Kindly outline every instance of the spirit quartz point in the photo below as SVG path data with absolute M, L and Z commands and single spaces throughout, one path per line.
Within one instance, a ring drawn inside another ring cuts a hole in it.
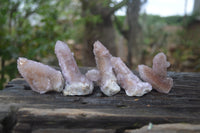
M 159 92 L 164 93 L 169 93 L 173 85 L 173 79 L 169 77 L 167 77 L 167 67 L 169 67 L 171 63 L 167 62 L 166 55 L 163 53 L 159 53 L 154 57 L 153 61 L 153 65 L 151 69 L 150 67 L 144 65 L 140 65 L 138 66 L 140 77 L 145 81 L 149 82 L 152 86 L 155 89 Z
M 29 60 L 25 58 L 20 57 L 17 61 L 17 67 L 19 72 L 29 84 L 32 90 L 41 94 L 45 93 L 49 91 L 55 91 L 60 92 L 63 90 L 64 84 L 64 80 L 62 76 L 61 72 L 54 69 L 49 66 L 35 61 Z
M 98 69 L 100 73 L 100 81 L 98 83 L 100 84 L 100 88 L 103 93 L 108 96 L 110 96 L 114 95 L 120 91 L 120 88 L 118 84 L 117 85 L 117 80 L 113 71 L 113 68 L 111 62 L 111 57 L 112 57 L 108 50 L 100 43 L 102 42 L 97 41 L 94 43 L 94 47 L 93 51 L 94 53 L 97 66 Z M 96 73 L 98 73 L 97 70 Z
M 112 57 L 111 60 L 115 73 L 116 73 L 118 82 L 122 88 L 124 88 L 127 95 L 130 96 L 141 96 L 151 91 L 152 90 L 152 86 L 148 83 L 147 82 L 143 82 L 135 75 L 132 72 L 124 63 L 119 57 Z
M 55 52 L 59 62 L 59 66 L 61 67 L 62 73 L 64 77 L 65 81 L 65 89 L 63 90 L 63 94 L 66 95 L 84 95 L 91 94 L 93 90 L 93 82 L 86 78 L 86 76 L 81 73 L 79 69 L 73 56 L 73 52 L 72 54 L 68 46 L 68 45 L 61 41 L 57 41 L 56 44 L 55 48 Z

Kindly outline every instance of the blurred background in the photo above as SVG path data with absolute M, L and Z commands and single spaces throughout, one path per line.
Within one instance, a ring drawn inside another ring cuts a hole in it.
M 44 63 L 49 65 L 58 66 L 58 62 L 54 53 L 54 47 L 57 40 L 65 41 L 74 53 L 76 59 L 79 66 L 95 66 L 94 56 L 92 52 L 93 44 L 96 40 L 100 40 L 110 51 L 115 56 L 119 56 L 132 69 L 137 69 L 137 64 L 145 64 L 151 67 L 153 56 L 159 52 L 164 52 L 171 64 L 170 71 L 183 72 L 200 72 L 200 66 L 200 0 L 112 0 L 27 0 L 0 0 L 0 88 L 4 88 L 3 87 L 7 81 L 20 76 L 17 70 L 16 61 L 19 56 L 24 57 Z

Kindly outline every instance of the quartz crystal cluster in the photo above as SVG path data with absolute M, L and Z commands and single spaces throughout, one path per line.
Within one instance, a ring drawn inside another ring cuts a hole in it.
M 87 95 L 92 93 L 94 88 L 93 81 L 97 84 L 105 95 L 110 96 L 117 94 L 120 90 L 120 86 L 123 88 L 128 96 L 141 96 L 151 91 L 152 87 L 158 91 L 164 93 L 168 93 L 172 87 L 173 83 L 173 80 L 167 76 L 167 68 L 170 64 L 166 60 L 166 56 L 162 53 L 160 53 L 154 57 L 153 62 L 153 66 L 154 67 L 150 68 L 144 65 L 139 65 L 139 72 L 140 76 L 145 82 L 142 81 L 135 75 L 132 72 L 124 63 L 119 57 L 114 57 L 110 54 L 108 50 L 101 42 L 97 41 L 94 44 L 94 48 L 93 50 L 95 57 L 97 68 L 88 71 L 85 75 L 81 73 L 74 58 L 73 54 L 67 44 L 61 41 L 57 41 L 55 47 L 55 53 L 58 59 L 59 65 L 61 69 L 61 72 L 49 66 L 35 61 L 29 60 L 25 58 L 19 58 L 17 61 L 17 66 L 20 73 L 29 84 L 33 91 L 35 91 L 41 94 L 51 91 L 63 92 L 64 95 Z
M 140 77 L 145 81 L 149 82 L 153 87 L 155 89 L 159 92 L 164 93 L 169 93 L 173 85 L 173 79 L 169 77 L 167 77 L 167 68 L 171 65 L 169 64 L 171 63 L 167 62 L 166 55 L 163 53 L 159 53 L 154 57 L 153 61 L 153 65 L 151 69 L 150 67 L 144 65 L 140 65 L 138 66 Z
M 94 44 L 94 53 L 97 66 L 97 70 L 90 70 L 86 75 L 90 80 L 96 81 L 99 86 L 100 86 L 101 90 L 105 95 L 110 96 L 114 95 L 120 91 L 120 89 L 119 85 L 123 88 L 128 96 L 141 96 L 148 92 L 152 90 L 152 86 L 149 83 L 143 82 L 135 75 L 131 72 L 131 71 L 123 62 L 119 57 L 113 57 L 105 47 L 98 41 L 97 40 Z
M 84 95 L 91 94 L 93 90 L 93 85 L 92 81 L 88 80 L 85 75 L 81 74 L 81 73 L 77 65 L 72 53 L 69 48 L 64 42 L 58 41 L 57 40 L 55 48 L 55 52 L 57 56 L 59 63 L 59 67 L 60 65 L 65 81 L 65 89 L 63 90 L 63 94 L 66 95 Z
M 49 91 L 55 91 L 60 92 L 63 90 L 64 80 L 62 75 L 61 72 L 54 69 L 49 66 L 35 61 L 29 60 L 25 58 L 19 58 L 17 61 L 17 66 L 20 73 L 25 79 L 29 84 L 33 91 L 35 91 L 41 94 L 45 93 Z
M 61 92 L 62 90 L 64 95 L 84 95 L 91 94 L 93 90 L 93 82 L 88 79 L 87 79 L 85 75 L 81 74 L 72 53 L 71 52 L 68 46 L 64 42 L 58 41 L 57 40 L 55 48 L 55 52 L 57 56 L 62 73 L 61 75 L 61 72 L 54 69 L 47 65 L 33 61 L 23 58 L 19 58 L 18 61 L 18 69 L 20 73 L 29 84 L 33 91 L 35 91 L 41 94 L 45 93 L 49 91 L 56 91 Z
M 111 60 L 113 67 L 117 77 L 118 82 L 122 88 L 124 88 L 127 95 L 130 96 L 141 96 L 151 91 L 152 90 L 152 86 L 148 83 L 147 82 L 143 82 L 135 75 L 131 72 L 131 71 L 123 62 L 119 57 L 112 57 Z
M 115 75 L 113 71 L 113 68 L 111 62 L 111 57 L 112 57 L 108 50 L 98 41 L 97 40 L 94 44 L 94 49 L 93 51 L 94 53 L 97 66 L 98 69 L 100 74 L 99 82 L 100 88 L 103 93 L 108 96 L 111 96 L 119 92 L 120 90 L 120 88 L 118 84 L 117 85 L 117 80 Z

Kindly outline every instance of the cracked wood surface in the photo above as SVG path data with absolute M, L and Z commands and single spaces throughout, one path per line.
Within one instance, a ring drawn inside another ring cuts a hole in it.
M 83 96 L 65 96 L 61 93 L 52 92 L 42 95 L 32 91 L 27 83 L 22 78 L 15 79 L 9 82 L 4 90 L 0 91 L 0 131 L 7 132 L 15 131 L 16 132 L 53 132 L 57 131 L 64 132 L 97 132 L 101 133 L 106 132 L 123 132 L 127 129 L 133 129 L 141 127 L 150 123 L 156 124 L 173 123 L 181 123 L 200 124 L 200 73 L 184 73 L 168 72 L 168 75 L 174 79 L 174 85 L 169 94 L 163 94 L 159 93 L 154 90 L 147 94 L 141 97 L 128 97 L 122 89 L 117 95 L 109 97 L 106 96 L 100 92 L 99 87 L 95 87 L 94 91 L 91 95 Z M 81 70 L 84 74 L 88 68 L 82 68 Z M 139 74 L 134 71 L 137 76 Z

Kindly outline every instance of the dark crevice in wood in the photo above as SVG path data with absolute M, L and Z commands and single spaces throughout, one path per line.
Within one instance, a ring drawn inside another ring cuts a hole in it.
M 141 124 L 136 123 L 132 125 L 133 126 L 124 127 L 116 129 L 116 132 L 114 133 L 124 133 L 126 131 L 124 130 L 130 129 L 135 130 L 140 128 L 144 126 L 145 125 Z
M 10 107 L 10 111 L 6 117 L 4 118 L 3 119 L 1 123 L 3 128 L 3 130 L 2 128 L 3 133 L 12 133 L 13 131 L 13 129 L 17 122 L 17 116 L 16 118 L 17 109 L 14 107 Z

